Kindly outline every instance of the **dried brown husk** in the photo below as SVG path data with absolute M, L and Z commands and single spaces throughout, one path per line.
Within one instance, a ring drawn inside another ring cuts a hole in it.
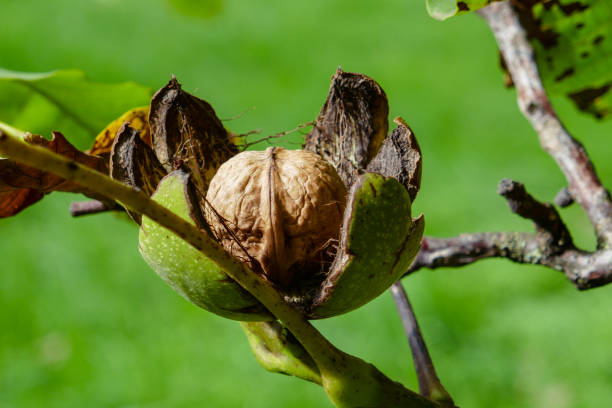
M 229 134 L 221 122 L 210 104 L 182 90 L 181 86 L 176 79 L 172 78 L 170 82 L 155 94 L 151 102 L 149 117 L 149 123 L 152 135 L 153 148 L 159 161 L 167 172 L 180 169 L 197 176 L 192 181 L 196 184 L 196 188 L 205 194 L 208 184 L 221 164 L 238 153 L 238 147 L 232 142 Z
M 398 117 L 393 120 L 398 126 L 384 141 L 382 146 L 374 159 L 368 164 L 367 171 L 377 173 L 395 178 L 406 188 L 413 202 L 420 188 L 422 169 L 422 154 L 414 133 L 402 118 Z
M 375 156 L 387 135 L 388 127 L 388 103 L 386 95 L 380 86 L 372 79 L 362 74 L 345 72 L 339 69 L 333 77 L 327 99 L 311 132 L 307 135 L 304 149 L 314 152 L 333 165 L 344 182 L 346 186 L 350 188 L 361 170 L 365 169 L 367 165 Z
M 228 251 L 247 262 L 253 269 L 261 271 L 272 281 L 286 288 L 290 287 L 296 275 L 315 274 L 325 269 L 323 265 L 326 261 L 326 249 L 338 239 L 346 198 L 346 188 L 332 166 L 312 152 L 271 147 L 264 151 L 250 151 L 241 153 L 223 164 L 211 182 L 206 199 L 215 211 L 205 211 L 205 217 L 213 232 Z
M 131 127 L 126 123 L 118 130 L 114 139 L 110 159 L 110 174 L 112 178 L 142 191 L 148 196 L 152 195 L 160 181 L 166 174 L 165 170 L 158 160 L 154 152 L 142 139 L 139 131 Z M 128 214 L 139 224 L 141 223 L 141 215 L 128 210 Z

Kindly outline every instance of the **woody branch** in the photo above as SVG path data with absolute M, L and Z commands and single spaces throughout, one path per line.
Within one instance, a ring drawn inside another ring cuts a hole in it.
M 533 54 L 533 49 L 514 9 L 508 0 L 491 5 L 479 11 L 493 32 L 517 91 L 518 106 L 537 132 L 542 147 L 557 163 L 568 182 L 567 192 L 586 212 L 597 238 L 597 250 L 593 252 L 584 251 L 575 246 L 567 229 L 558 213 L 551 204 L 539 202 L 527 193 L 522 184 L 508 180 L 501 180 L 499 191 L 507 200 L 513 212 L 534 222 L 536 233 L 508 232 L 492 232 L 465 234 L 449 238 L 424 237 L 420 252 L 407 274 L 423 268 L 454 267 L 466 265 L 482 259 L 494 257 L 506 258 L 518 263 L 539 264 L 561 271 L 580 290 L 601 286 L 612 282 L 612 204 L 609 192 L 603 187 L 583 146 L 566 130 L 553 109 L 544 89 Z

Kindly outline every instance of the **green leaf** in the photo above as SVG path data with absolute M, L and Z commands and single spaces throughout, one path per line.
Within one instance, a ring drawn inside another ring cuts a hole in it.
M 80 131 L 76 135 L 70 134 L 70 138 L 82 147 L 88 146 L 96 135 L 112 120 L 133 107 L 148 104 L 152 93 L 150 88 L 131 82 L 109 84 L 90 81 L 81 70 L 61 70 L 45 73 L 28 73 L 11 71 L 0 68 L 0 89 L 2 106 L 0 110 L 1 119 L 17 127 L 34 133 L 47 134 L 52 130 L 64 130 L 67 134 L 66 127 L 71 130 L 75 128 Z
M 427 0 L 427 10 L 432 17 L 439 20 L 444 20 L 455 15 L 463 14 L 472 11 L 479 9 L 486 6 L 494 0 L 466 0 L 462 1 L 454 0 Z
M 612 6 L 608 0 L 568 0 L 550 1 L 536 0 L 532 6 L 520 9 L 520 19 L 528 34 L 534 48 L 539 69 L 546 89 L 552 95 L 568 95 L 579 109 L 601 118 L 609 116 L 612 112 L 612 34 Z

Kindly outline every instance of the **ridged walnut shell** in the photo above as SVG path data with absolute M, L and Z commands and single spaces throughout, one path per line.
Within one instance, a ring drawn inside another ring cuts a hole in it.
M 218 170 L 211 182 L 206 196 L 207 202 L 215 211 L 205 211 L 206 221 L 221 244 L 233 255 L 245 261 L 254 270 L 263 272 L 270 280 L 285 288 L 290 286 L 295 275 L 311 275 L 320 272 L 331 260 L 327 253 L 338 241 L 346 199 L 346 188 L 333 167 L 316 154 L 306 151 L 271 147 L 263 151 L 248 151 L 240 153 L 224 163 Z

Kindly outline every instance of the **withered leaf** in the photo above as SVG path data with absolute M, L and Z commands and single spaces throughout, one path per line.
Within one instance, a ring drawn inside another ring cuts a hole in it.
M 112 178 L 138 189 L 151 196 L 162 178 L 166 175 L 166 171 L 159 162 L 154 152 L 142 139 L 139 131 L 130 127 L 128 123 L 124 123 L 122 127 L 118 129 L 113 145 L 110 160 L 110 174 Z M 140 224 L 141 220 L 141 215 L 127 211 L 136 222 Z
M 360 170 L 365 169 L 380 147 L 387 134 L 388 128 L 388 103 L 386 95 L 382 89 L 373 79 L 361 74 L 344 72 L 339 69 L 333 77 L 327 99 L 311 132 L 307 135 L 304 148 L 318 154 L 333 165 L 348 188 L 352 185 Z
M 422 168 L 422 156 L 420 148 L 414 134 L 410 128 L 402 118 L 398 117 L 393 120 L 398 126 L 384 142 L 378 153 L 368 166 L 367 171 L 381 174 L 385 176 L 390 176 L 396 178 L 407 189 L 412 201 L 415 199 L 420 187 Z
M 44 198 L 44 193 L 37 190 L 29 189 L 19 189 L 0 193 L 0 218 L 9 217 L 15 215 L 24 209 Z
M 133 109 L 127 112 L 106 126 L 104 130 L 98 134 L 91 148 L 88 153 L 92 155 L 99 155 L 108 158 L 112 149 L 114 139 L 119 129 L 127 122 L 132 128 L 140 131 L 140 136 L 143 141 L 150 146 L 152 145 L 151 140 L 151 134 L 148 122 L 149 106 L 144 106 Z
M 81 186 L 71 181 L 66 180 L 54 174 L 42 171 L 29 166 L 18 163 L 10 159 L 0 159 L 0 193 L 2 197 L 0 201 L 0 218 L 13 215 L 41 199 L 42 195 L 55 191 L 82 193 L 94 198 L 100 198 L 96 194 Z M 24 138 L 26 142 L 43 147 L 74 161 L 102 172 L 106 172 L 106 165 L 101 157 L 89 155 L 80 151 L 67 141 L 61 133 L 53 131 L 53 137 L 50 141 L 38 135 L 28 135 Z
M 192 180 L 199 191 L 205 194 L 209 183 L 219 166 L 237 153 L 239 149 L 231 141 L 229 135 L 210 104 L 182 90 L 177 80 L 173 77 L 168 84 L 157 92 L 152 99 L 149 122 L 151 128 L 153 148 L 160 162 L 168 172 L 179 169 L 183 169 L 192 175 Z

